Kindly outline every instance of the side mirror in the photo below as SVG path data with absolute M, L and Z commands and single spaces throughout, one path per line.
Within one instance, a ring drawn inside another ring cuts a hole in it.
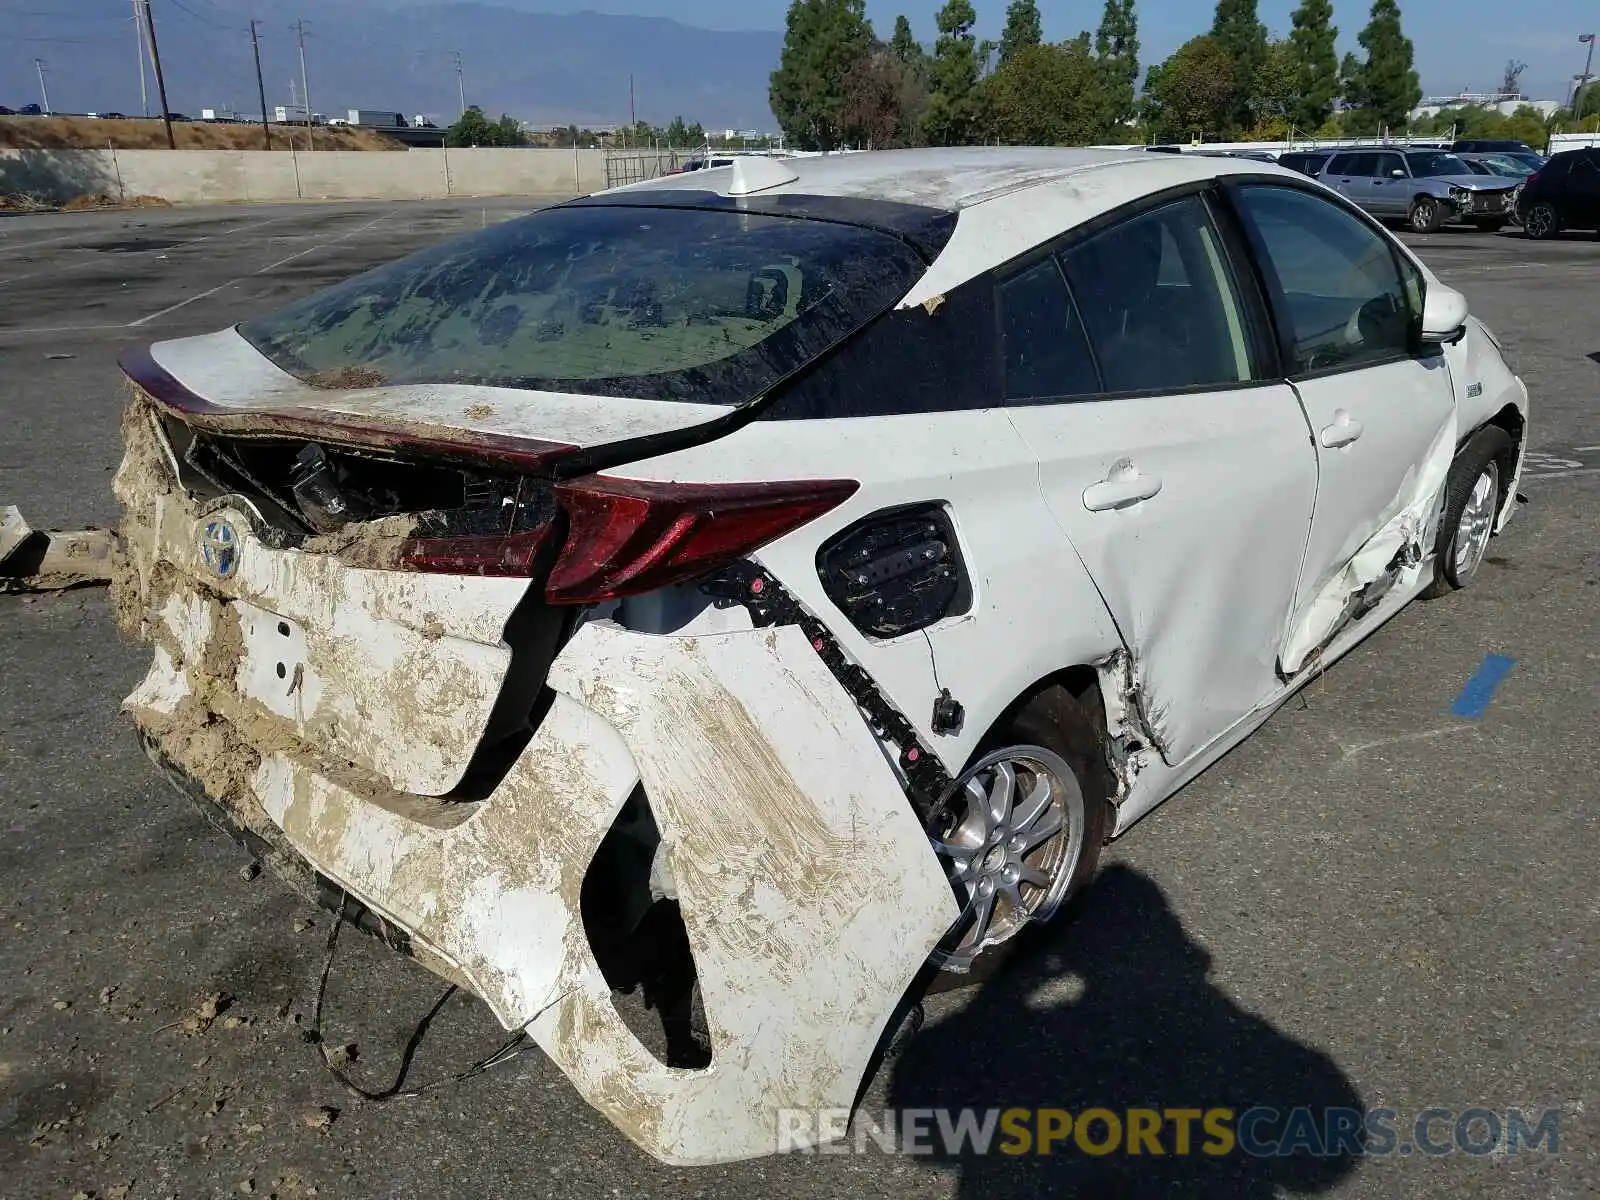
M 1453 345 L 1465 336 L 1469 307 L 1464 295 L 1454 289 L 1441 285 L 1433 285 L 1428 288 L 1425 296 L 1422 323 L 1421 340 L 1424 346 Z
M 1397 168 L 1390 171 L 1390 173 L 1392 178 L 1407 178 L 1406 172 L 1402 169 Z

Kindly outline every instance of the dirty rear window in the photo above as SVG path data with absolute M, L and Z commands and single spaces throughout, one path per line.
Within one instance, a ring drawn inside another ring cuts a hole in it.
M 240 334 L 280 367 L 310 383 L 333 387 L 459 383 L 732 405 L 750 400 L 833 346 L 899 300 L 926 268 L 915 251 L 891 235 L 846 224 L 726 211 L 625 207 L 554 208 L 447 243 L 351 279 L 240 327 Z

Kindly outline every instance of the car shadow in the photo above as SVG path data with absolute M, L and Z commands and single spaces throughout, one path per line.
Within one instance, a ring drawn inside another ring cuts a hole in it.
M 1076 1115 L 1093 1108 L 1110 1110 L 1126 1123 L 1128 1109 L 1232 1109 L 1236 1115 L 1264 1105 L 1285 1114 L 1303 1108 L 1317 1130 L 1362 1108 L 1361 1095 L 1332 1059 L 1238 1006 L 1208 980 L 1212 956 L 1185 932 L 1157 884 L 1130 867 L 1112 866 L 1080 901 L 1072 918 L 982 986 L 961 1012 L 923 1030 L 893 1063 L 887 1102 L 904 1124 L 908 1110 L 1057 1109 Z M 944 1146 L 933 1122 L 932 1155 L 915 1160 L 958 1176 L 957 1196 L 974 1198 L 1215 1196 L 1256 1197 L 1323 1192 L 1356 1168 L 1359 1143 L 1348 1137 L 1335 1153 L 1253 1157 L 1238 1150 L 1219 1156 L 1202 1152 L 1208 1139 L 1195 1119 L 1189 1153 L 1179 1154 L 1174 1123 L 1163 1124 L 1158 1141 L 1164 1154 L 1085 1153 L 1070 1136 L 1053 1145 L 1051 1154 L 1003 1152 L 1005 1125 L 985 1154 Z M 1285 1126 L 1268 1120 L 1252 1128 L 1259 1141 L 1275 1140 Z M 1107 1141 L 1108 1126 L 1091 1123 L 1091 1145 Z

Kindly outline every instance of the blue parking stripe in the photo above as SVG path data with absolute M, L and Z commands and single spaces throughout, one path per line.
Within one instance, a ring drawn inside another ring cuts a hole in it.
M 1485 657 L 1477 672 L 1469 679 L 1451 709 L 1451 715 L 1461 718 L 1477 720 L 1481 717 L 1491 702 L 1497 688 L 1515 666 L 1515 660 L 1502 655 L 1490 654 Z

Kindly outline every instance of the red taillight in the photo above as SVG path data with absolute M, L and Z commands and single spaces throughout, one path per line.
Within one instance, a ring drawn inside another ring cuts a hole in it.
M 749 553 L 836 507 L 860 487 L 855 481 L 836 480 L 737 484 L 683 484 L 637 481 L 594 476 L 556 486 L 555 497 L 566 518 L 566 540 L 544 583 L 546 600 L 553 604 L 589 604 L 638 594 L 694 579 Z M 467 535 L 409 539 L 402 545 L 399 567 L 429 573 L 532 578 L 539 558 L 556 527 L 554 519 L 536 529 L 507 535 Z
M 859 489 L 853 480 L 732 484 L 692 484 L 658 483 L 596 477 L 557 486 L 556 495 L 568 518 L 568 538 L 546 582 L 545 597 L 552 604 L 587 604 L 638 594 L 696 578 L 745 555 L 833 509 Z
M 529 577 L 538 552 L 550 535 L 551 526 L 547 524 L 534 530 L 506 535 L 464 536 L 407 540 L 402 547 L 399 565 L 406 569 L 431 573 L 489 576 Z

